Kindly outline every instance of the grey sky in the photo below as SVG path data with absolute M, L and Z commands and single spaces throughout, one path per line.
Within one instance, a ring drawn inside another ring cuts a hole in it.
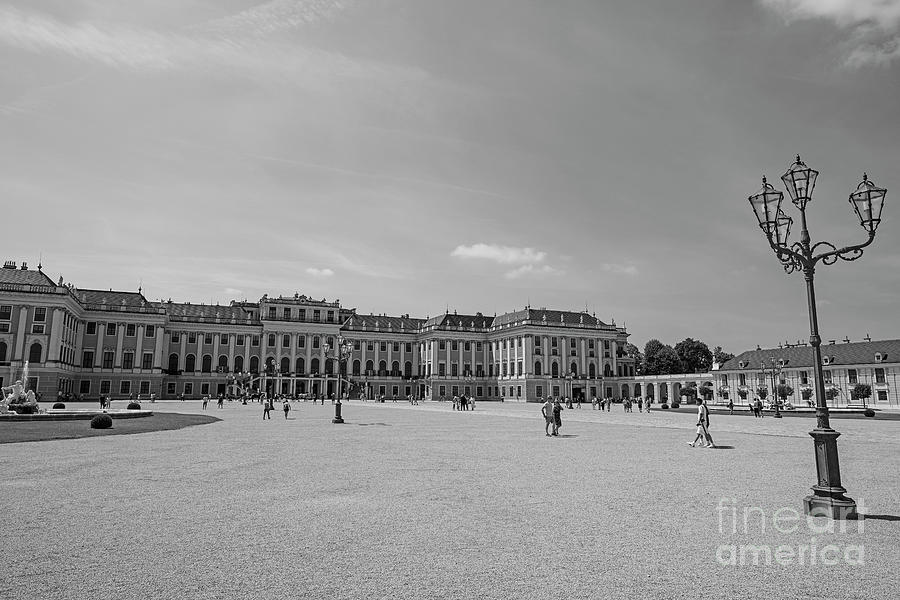
M 900 275 L 900 237 L 896 232 L 900 130 L 900 0 L 762 0 L 758 2 L 644 0 L 640 2 L 486 0 L 157 0 L 151 1 L 31 0 L 0 4 L 0 181 L 6 224 L 4 256 L 36 264 L 40 253 L 51 277 L 61 274 L 81 287 L 136 289 L 140 280 L 148 297 L 205 302 L 296 292 L 333 298 L 366 311 L 431 315 L 446 309 L 489 313 L 531 306 L 584 309 L 628 327 L 639 346 L 653 336 L 673 344 L 689 335 L 734 351 L 808 337 L 803 278 L 785 275 L 760 234 L 747 201 L 764 173 L 776 181 L 797 153 L 821 173 L 810 215 L 813 236 L 838 243 L 862 240 L 863 234 L 846 199 L 865 171 L 889 192 L 879 237 L 860 262 L 821 268 L 817 278 L 823 339 L 900 336 L 896 312 Z

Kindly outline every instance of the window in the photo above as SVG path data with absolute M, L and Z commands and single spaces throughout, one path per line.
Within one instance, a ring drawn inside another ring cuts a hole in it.
M 399 352 L 400 350 L 400 343 L 398 342 L 393 342 L 392 348 L 393 350 L 393 352 Z
M 192 382 L 188 382 L 184 384 L 183 391 L 184 395 L 189 396 L 193 395 L 193 384 Z
M 604 350 L 609 350 L 610 348 L 610 344 L 609 340 L 604 340 L 603 347 L 604 345 Z
M 327 314 L 327 322 L 333 322 L 334 320 L 334 311 L 328 311 Z
M 446 364 L 442 362 L 438 364 L 438 376 L 442 377 L 446 375 Z
M 368 341 L 367 344 L 367 351 L 372 352 L 370 351 L 374 351 L 374 342 L 372 341 Z
M 588 342 L 588 348 L 590 349 L 594 349 L 595 345 L 595 341 L 593 339 L 589 339 Z
M 122 369 L 133 369 L 134 365 L 134 351 L 127 351 L 123 353 L 122 360 Z
M 236 345 L 241 346 L 245 345 L 245 336 L 241 334 L 236 336 Z
M 127 380 L 122 380 L 120 383 L 120 391 L 119 393 L 123 395 L 127 395 L 131 393 L 131 381 Z
M 96 335 L 97 326 L 97 322 L 87 322 L 86 325 L 86 335 Z
M 808 385 L 808 372 L 806 371 L 801 371 L 799 374 L 800 381 L 801 385 Z
M 303 334 L 298 334 L 297 339 L 297 347 L 302 349 L 306 347 L 306 336 Z
M 379 345 L 380 352 L 386 352 L 387 350 L 386 342 L 385 341 L 381 341 Z
M 275 347 L 276 345 L 276 337 L 274 333 L 270 334 L 268 334 L 267 339 L 267 346 L 270 347 Z
M 313 336 L 312 340 L 313 344 L 312 345 L 313 349 L 317 349 L 320 348 L 320 340 L 319 336 Z
M 10 305 L 4 305 L 0 307 L 0 320 L 8 321 L 11 320 L 11 316 L 12 306 Z
M 292 315 L 292 312 L 290 307 L 284 307 L 283 310 L 283 318 L 286 320 L 290 320 Z
M 855 369 L 848 369 L 848 382 L 851 384 L 857 384 L 858 382 L 858 377 L 857 370 Z
M 275 319 L 277 316 L 277 308 L 275 307 L 269 307 L 268 310 L 268 318 L 271 319 Z
M 228 345 L 229 343 L 229 338 L 228 334 L 220 334 L 220 338 L 219 341 L 220 345 Z
M 260 343 L 260 336 L 256 335 L 253 335 L 251 339 L 251 346 L 254 347 L 259 347 Z
M 557 337 L 552 337 L 551 340 L 551 347 L 555 348 L 558 347 L 558 341 Z
M 109 394 L 111 389 L 111 381 L 107 380 L 102 380 L 100 383 L 100 394 L 103 395 Z
M 92 368 L 94 364 L 94 357 L 95 355 L 93 351 L 84 351 L 82 359 L 82 368 Z
M 188 344 L 196 344 L 197 338 L 197 334 L 194 332 L 190 332 L 188 335 Z
M 885 369 L 881 368 L 875 368 L 875 380 L 876 384 L 886 384 L 885 375 Z
M 114 352 L 110 351 L 104 351 L 103 353 L 102 368 L 109 369 L 113 368 L 114 356 Z
M 32 333 L 35 334 L 43 334 L 45 330 L 45 325 L 43 324 L 33 324 L 32 327 Z
M 150 392 L 150 381 L 141 381 L 139 385 L 139 394 L 144 395 L 148 395 Z
M 90 394 L 91 383 L 90 380 L 80 380 L 79 385 L 79 394 L 86 395 Z
M 313 310 L 313 321 L 316 322 L 320 322 L 321 320 L 320 310 Z
M 407 353 L 411 353 L 412 351 L 412 345 L 410 342 L 406 342 L 408 343 L 405 343 L 405 352 Z
M 178 354 L 172 352 L 168 359 L 168 369 L 173 375 L 178 370 L 179 358 Z
M 824 383 L 829 384 L 833 383 L 832 382 L 832 372 L 829 370 L 825 370 L 824 369 L 823 374 Z
M 176 393 L 176 383 L 174 382 L 168 382 L 167 384 L 166 391 L 167 395 L 175 395 Z
M 116 334 L 116 323 L 107 323 L 106 326 L 106 330 L 105 335 L 108 336 L 115 336 Z
M 746 376 L 744 373 L 740 373 L 739 376 L 739 385 L 741 386 L 745 386 L 746 384 Z
M 521 397 L 521 386 L 517 386 L 516 391 L 516 393 L 517 397 Z
M 208 333 L 204 335 L 204 344 L 207 345 L 212 345 L 213 343 L 213 335 Z
M 194 354 L 188 354 L 185 358 L 185 371 L 189 373 L 196 371 L 196 358 Z
M 877 393 L 877 398 L 879 402 L 887 402 L 888 400 L 888 394 L 886 390 L 878 390 Z
M 171 339 L 172 343 L 180 343 L 181 334 L 178 332 L 173 332 L 171 336 Z
M 212 355 L 207 354 L 202 357 L 201 370 L 203 372 L 208 373 L 212 371 Z
M 355 351 L 359 351 L 361 348 L 361 342 L 358 340 L 354 340 L 353 345 Z
M 446 344 L 445 340 L 440 340 L 439 343 L 439 350 L 443 351 L 446 350 Z
M 136 325 L 132 323 L 130 323 L 126 325 L 126 337 L 135 337 L 136 335 Z
M 285 348 L 290 348 L 290 335 L 288 334 L 284 334 L 282 340 L 282 347 Z
M 46 313 L 47 309 L 44 307 L 38 307 L 34 309 L 33 322 L 46 322 Z
M 458 364 L 454 362 L 455 363 L 451 363 L 451 376 L 453 377 L 457 377 L 458 375 Z
M 234 372 L 243 372 L 244 366 L 244 356 L 236 356 L 234 363 Z
M 439 386 L 439 395 L 441 396 L 445 396 L 446 394 L 446 387 L 442 385 L 443 386 Z
M 146 325 L 145 328 L 145 337 L 150 338 L 154 338 L 155 336 L 155 326 L 153 325 Z
M 147 370 L 154 368 L 152 364 L 153 362 L 153 353 L 145 352 L 142 358 L 142 364 L 141 368 Z

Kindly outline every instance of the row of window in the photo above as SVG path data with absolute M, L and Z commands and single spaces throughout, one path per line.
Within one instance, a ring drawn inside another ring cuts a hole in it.
M 114 322 L 107 322 L 105 328 L 105 336 L 113 336 L 117 335 L 118 329 L 118 324 Z M 137 332 L 137 324 L 131 323 L 125 324 L 125 337 L 135 337 Z M 85 335 L 97 335 L 98 323 L 93 321 L 86 323 Z M 144 338 L 155 338 L 156 329 L 156 325 L 145 325 Z
M 516 348 L 521 347 L 522 338 L 518 337 L 508 339 L 504 339 L 497 342 L 500 348 L 505 350 L 511 347 Z M 539 335 L 534 335 L 533 339 L 535 350 L 541 349 L 543 343 L 543 337 Z M 549 336 L 551 348 L 557 348 L 559 345 L 559 338 L 554 336 Z M 451 340 L 450 345 L 451 351 L 459 351 L 459 340 Z M 579 338 L 569 338 L 571 350 L 577 349 Z M 445 351 L 447 347 L 447 340 L 439 340 L 439 351 Z M 587 339 L 589 349 L 595 349 L 595 339 Z M 610 340 L 603 340 L 603 344 L 604 350 L 610 350 Z M 464 341 L 464 351 L 471 351 L 471 342 Z M 482 351 L 482 342 L 476 342 L 476 351 Z
M 119 388 L 118 393 L 121 395 L 131 395 L 134 391 L 133 382 L 129 380 L 123 380 L 119 382 Z M 89 380 L 80 380 L 79 387 L 79 393 L 86 396 L 92 394 L 92 382 Z M 112 393 L 112 382 L 109 380 L 101 380 L 99 383 L 99 394 L 104 395 Z M 151 389 L 151 381 L 138 381 L 137 393 L 143 395 L 149 394 Z
M 110 369 L 115 367 L 114 363 L 115 355 L 115 351 L 102 351 L 101 369 Z M 122 353 L 122 361 L 121 368 L 126 369 L 131 369 L 135 368 L 135 352 L 128 350 Z M 93 368 L 95 364 L 95 352 L 92 350 L 84 350 L 82 356 L 82 368 Z M 140 368 L 148 370 L 153 368 L 153 352 L 143 352 Z
M 884 368 L 874 368 L 875 384 L 886 384 L 886 372 Z M 847 369 L 846 373 L 849 384 L 855 384 L 859 383 L 859 371 L 856 369 Z M 828 369 L 823 371 L 823 375 L 824 383 L 829 384 L 833 382 L 835 371 Z M 797 371 L 801 385 L 809 385 L 808 371 Z M 743 386 L 747 385 L 747 377 L 745 373 L 738 373 L 738 385 Z M 784 384 L 786 380 L 783 374 L 779 376 L 779 383 Z M 724 385 L 728 386 L 728 375 L 722 377 Z
M 523 376 L 523 361 L 514 362 L 492 363 L 488 365 L 488 376 L 493 377 L 495 373 L 499 376 Z M 554 361 L 550 367 L 550 377 L 560 377 L 560 365 Z M 538 376 L 543 376 L 543 365 L 541 361 L 535 361 L 533 375 Z M 591 378 L 597 377 L 597 366 L 592 362 L 588 367 L 587 376 Z M 450 363 L 450 377 L 459 376 L 459 363 Z M 574 377 L 579 377 L 579 371 L 577 363 L 572 362 L 568 372 Z M 447 376 L 446 363 L 440 362 L 438 366 L 438 376 Z M 604 377 L 613 377 L 613 372 L 609 364 L 604 364 Z M 467 363 L 463 365 L 463 376 L 468 376 L 472 374 L 471 365 Z M 474 376 L 483 377 L 484 373 L 482 365 L 477 364 Z M 430 363 L 425 370 L 425 375 L 429 377 L 432 373 Z
M 280 319 L 285 320 L 295 320 L 303 322 L 307 320 L 307 310 L 303 308 L 289 307 L 282 307 Z M 321 322 L 322 311 L 318 309 L 311 309 L 311 318 L 312 322 Z M 327 310 L 325 316 L 325 323 L 336 323 L 335 310 Z M 268 309 L 268 319 L 279 319 L 278 307 L 270 306 Z

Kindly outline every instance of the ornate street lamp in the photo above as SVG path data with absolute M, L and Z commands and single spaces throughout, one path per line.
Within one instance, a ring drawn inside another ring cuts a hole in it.
M 840 434 L 830 427 L 828 407 L 826 403 L 814 285 L 815 265 L 820 261 L 825 265 L 834 264 L 838 260 L 853 261 L 862 256 L 864 248 L 873 242 L 881 217 L 886 191 L 872 183 L 864 173 L 862 181 L 849 196 L 849 201 L 869 237 L 864 243 L 839 248 L 823 240 L 812 245 L 807 227 L 806 208 L 811 199 L 818 173 L 803 163 L 798 155 L 796 160 L 782 177 L 793 203 L 800 210 L 801 224 L 800 240 L 789 245 L 788 238 L 792 221 L 781 209 L 783 194 L 763 179 L 763 188 L 748 200 L 769 243 L 787 273 L 802 271 L 806 281 L 810 327 L 810 343 L 813 348 L 817 425 L 809 435 L 813 436 L 817 471 L 817 484 L 812 487 L 812 494 L 804 499 L 804 507 L 807 514 L 828 516 L 835 520 L 856 516 L 856 502 L 846 495 L 846 488 L 842 488 L 836 439 Z M 815 254 L 820 247 L 825 251 Z
M 335 405 L 335 415 L 332 421 L 335 424 L 343 424 L 344 422 L 341 414 L 342 406 L 341 400 L 342 396 L 342 388 L 343 380 L 342 373 L 345 369 L 342 368 L 351 356 L 353 349 L 353 343 L 339 335 L 337 338 L 335 347 L 331 347 L 327 342 L 323 345 L 323 349 L 326 359 L 330 358 L 338 361 L 338 386 L 337 401 Z

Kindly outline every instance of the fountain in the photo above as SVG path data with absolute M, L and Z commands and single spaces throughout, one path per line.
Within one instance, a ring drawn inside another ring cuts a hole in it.
M 21 414 L 35 414 L 39 412 L 38 404 L 34 391 L 27 389 L 28 381 L 29 365 L 26 361 L 22 373 L 22 378 L 15 381 L 13 385 L 4 387 L 0 389 L 4 394 L 3 399 L 0 403 L 0 414 L 5 414 L 11 411 Z M 5 394 L 8 390 L 8 395 Z

